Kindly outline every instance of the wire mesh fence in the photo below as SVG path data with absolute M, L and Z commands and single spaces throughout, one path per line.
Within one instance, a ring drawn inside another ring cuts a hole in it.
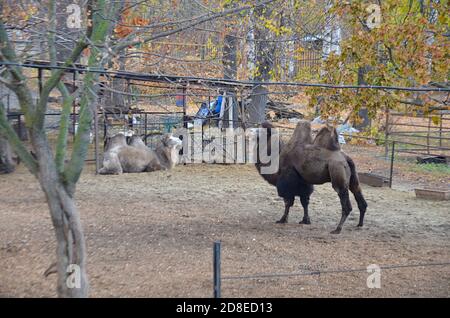
M 45 63 L 28 63 L 20 65 L 46 72 L 52 68 L 63 68 L 73 75 L 73 88 L 78 87 L 80 75 L 88 71 L 100 73 L 102 77 L 98 105 L 98 113 L 91 137 L 88 159 L 101 163 L 103 145 L 107 137 L 120 132 L 126 135 L 136 134 L 142 137 L 148 146 L 155 147 L 162 135 L 182 127 L 189 129 L 189 125 L 196 121 L 198 109 L 205 103 L 208 107 L 226 92 L 232 91 L 235 107 L 232 118 L 209 118 L 207 127 L 246 127 L 254 125 L 246 119 L 244 109 L 246 105 L 245 99 L 252 98 L 252 88 L 262 84 L 273 89 L 266 94 L 292 94 L 296 92 L 282 90 L 282 87 L 314 87 L 352 89 L 374 89 L 425 92 L 448 92 L 449 88 L 435 87 L 395 87 L 352 85 L 340 85 L 316 83 L 270 82 L 260 83 L 256 82 L 180 76 L 166 76 L 119 71 L 87 70 L 81 66 L 74 67 L 52 66 Z M 447 165 L 450 152 L 450 115 L 444 110 L 437 115 L 428 115 L 424 113 L 414 114 L 406 111 L 390 111 L 385 129 L 386 133 L 384 139 L 352 135 L 345 136 L 347 143 L 342 149 L 352 156 L 359 157 L 359 170 L 380 176 L 384 181 L 391 181 L 396 175 L 395 163 L 405 161 L 415 162 L 420 155 L 426 164 L 429 156 Z M 46 129 L 50 139 L 56 139 L 58 133 L 60 117 L 60 110 L 50 106 L 46 118 Z M 22 115 L 18 112 L 10 111 L 8 117 L 15 129 L 22 138 L 26 139 L 26 131 Z M 73 139 L 78 123 L 77 105 L 74 105 L 70 120 L 69 131 Z M 201 150 L 213 143 L 214 138 L 202 128 L 200 136 Z M 228 150 L 235 141 L 224 139 L 224 158 L 230 157 Z M 282 131 L 282 138 L 288 139 L 292 131 Z M 207 158 L 206 162 L 215 162 Z M 2 95 L 2 99 L 9 98 Z M 353 142 L 358 140 L 366 142 Z

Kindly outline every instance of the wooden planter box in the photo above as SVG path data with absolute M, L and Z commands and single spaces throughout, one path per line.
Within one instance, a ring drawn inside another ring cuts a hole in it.
M 416 188 L 415 191 L 416 197 L 419 198 L 433 200 L 450 200 L 450 190 L 436 189 Z
M 360 182 L 374 187 L 380 187 L 389 186 L 389 179 L 383 176 L 378 175 L 370 173 L 358 173 L 358 177 Z

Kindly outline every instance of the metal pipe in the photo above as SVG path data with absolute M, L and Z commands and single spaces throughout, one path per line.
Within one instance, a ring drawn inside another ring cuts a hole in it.
M 213 278 L 214 282 L 214 298 L 221 298 L 221 243 L 220 241 L 216 241 L 214 242 L 213 253 L 213 269 L 214 273 Z

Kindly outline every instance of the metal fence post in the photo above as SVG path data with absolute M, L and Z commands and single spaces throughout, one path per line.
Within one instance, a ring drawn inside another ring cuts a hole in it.
M 147 144 L 147 121 L 148 117 L 147 116 L 147 112 L 145 112 L 144 119 L 144 142 L 146 146 Z
M 392 144 L 391 154 L 390 171 L 389 183 L 389 187 L 392 188 L 393 170 L 394 163 L 395 145 L 395 141 L 393 141 Z
M 214 284 L 214 298 L 221 298 L 221 242 L 219 241 L 215 241 L 213 251 L 214 251 L 213 256 L 213 262 L 214 278 L 213 276 Z

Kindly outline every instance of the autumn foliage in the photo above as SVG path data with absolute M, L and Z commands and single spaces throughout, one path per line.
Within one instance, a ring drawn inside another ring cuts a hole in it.
M 358 84 L 414 87 L 428 85 L 432 82 L 447 82 L 449 73 L 449 47 L 448 30 L 449 22 L 447 1 L 398 1 L 389 0 L 381 2 L 381 20 L 377 27 L 369 28 L 368 21 L 370 14 L 367 9 L 369 1 L 336 2 L 332 9 L 338 18 L 345 31 L 340 54 L 331 54 L 324 62 L 321 75 L 322 82 L 333 84 Z M 359 89 L 361 90 L 327 89 L 314 88 L 307 91 L 311 97 L 310 104 L 314 106 L 320 104 L 323 116 L 333 116 L 351 113 L 352 119 L 357 120 L 357 111 L 363 107 L 367 108 L 371 117 L 375 117 L 381 110 L 398 107 L 400 101 L 417 100 L 421 110 L 430 111 L 434 103 L 430 95 L 395 91 Z

